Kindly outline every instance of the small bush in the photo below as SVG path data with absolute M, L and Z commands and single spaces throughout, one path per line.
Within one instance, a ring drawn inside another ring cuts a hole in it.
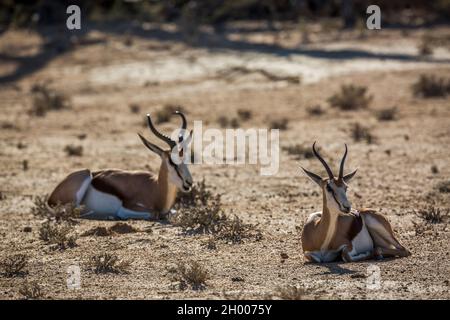
M 306 291 L 302 288 L 297 287 L 295 286 L 289 285 L 289 286 L 277 288 L 274 294 L 274 296 L 275 296 L 282 300 L 303 300 L 306 293 Z
M 435 206 L 430 206 L 430 207 L 426 209 L 422 209 L 417 212 L 416 211 L 416 215 L 424 220 L 425 222 L 433 224 L 443 223 L 447 221 L 449 217 L 449 214 L 450 210 L 448 209 L 446 210 L 434 207 Z
M 43 297 L 43 292 L 41 286 L 35 281 L 27 281 L 20 287 L 19 292 L 25 299 L 38 299 Z
M 70 108 L 70 103 L 68 97 L 50 88 L 43 84 L 36 84 L 31 88 L 32 98 L 32 107 L 29 111 L 29 115 L 40 116 L 45 116 L 48 111 L 67 109 Z
M 220 116 L 219 118 L 218 116 L 217 122 L 221 127 L 222 128 L 239 128 L 240 124 L 240 123 L 239 119 L 235 117 L 231 118 L 229 118 L 225 116 Z
M 127 260 L 120 260 L 117 255 L 113 254 L 105 253 L 100 253 L 102 254 L 95 255 L 90 258 L 88 262 L 88 267 L 96 273 L 98 274 L 105 273 L 127 273 L 131 265 L 131 262 Z
M 342 110 L 346 111 L 362 109 L 367 108 L 372 100 L 372 96 L 367 96 L 367 87 L 362 86 L 348 85 L 342 85 L 340 91 L 340 92 L 328 98 L 328 101 L 332 107 L 336 107 Z
M 396 119 L 397 118 L 398 110 L 396 107 L 389 107 L 391 108 L 386 108 L 378 111 L 376 114 L 377 119 L 380 121 L 391 121 Z
M 200 183 L 195 185 L 190 193 L 181 195 L 178 199 L 176 206 L 178 213 L 170 218 L 171 223 L 182 228 L 183 232 L 187 234 L 211 234 L 217 239 L 239 243 L 246 238 L 254 238 L 259 241 L 261 234 L 253 224 L 245 224 L 241 219 L 236 216 L 231 218 L 225 214 L 222 208 L 221 199 L 220 195 L 214 194 L 207 189 L 205 181 L 203 179 Z
M 288 125 L 289 121 L 287 118 L 283 118 L 279 119 L 276 119 L 270 122 L 270 129 L 288 130 Z
M 296 159 L 309 159 L 314 157 L 313 151 L 312 151 L 311 147 L 299 144 L 289 146 L 281 148 L 288 153 L 290 155 L 292 155 L 296 157 Z
M 372 134 L 369 128 L 365 127 L 358 123 L 356 123 L 352 126 L 351 131 L 351 135 L 354 141 L 356 142 L 365 141 L 369 144 L 370 144 L 374 143 L 376 139 Z
M 129 107 L 131 113 L 136 114 L 140 113 L 141 107 L 137 104 L 130 104 Z
M 83 210 L 83 206 L 78 206 L 74 203 L 62 204 L 57 204 L 56 206 L 50 207 L 48 204 L 48 196 L 38 196 L 33 199 L 34 205 L 31 210 L 31 211 L 35 216 L 49 220 L 54 220 L 57 222 L 66 221 L 64 222 L 73 223 L 77 221 L 73 220 L 79 218 Z
M 66 145 L 64 149 L 64 150 L 68 156 L 77 156 L 79 157 L 83 155 L 83 148 L 82 146 L 70 145 Z
M 214 196 L 212 192 L 207 189 L 206 183 L 204 178 L 199 182 L 194 184 L 190 192 L 186 193 L 178 193 L 176 203 L 176 207 L 189 207 L 196 206 L 199 202 L 201 205 L 205 205 L 211 200 L 213 200 Z
M 179 263 L 175 269 L 168 271 L 174 273 L 173 280 L 179 282 L 179 290 L 186 290 L 189 286 L 193 290 L 203 290 L 206 286 L 206 282 L 209 278 L 209 272 L 199 263 L 195 261 L 190 261 L 187 263 Z
M 439 97 L 443 97 L 447 96 L 450 92 L 450 79 L 446 79 L 442 77 L 438 77 L 433 75 L 421 75 L 417 82 L 412 85 L 412 89 L 414 96 L 419 97 L 428 98 Z
M 19 276 L 25 274 L 24 270 L 28 262 L 28 259 L 26 255 L 22 254 L 13 254 L 15 255 L 8 256 L 5 260 L 1 262 L 0 266 L 3 274 L 4 276 L 9 277 Z
M 76 235 L 71 234 L 73 230 L 71 226 L 57 223 L 49 221 L 45 221 L 41 226 L 39 230 L 39 238 L 45 242 L 46 244 L 53 245 L 57 248 L 64 250 L 68 248 L 72 248 L 76 246 L 76 241 L 77 239 Z
M 441 193 L 450 193 L 450 180 L 445 180 L 447 181 L 442 181 L 436 184 L 435 188 Z
M 318 104 L 318 105 L 311 106 L 306 109 L 308 114 L 311 116 L 320 116 L 326 113 L 326 111 L 322 106 Z
M 156 112 L 156 121 L 158 124 L 162 123 L 169 122 L 173 115 L 174 111 L 179 111 L 184 112 L 184 108 L 182 106 L 173 104 L 167 104 L 161 109 Z
M 251 119 L 252 117 L 252 112 L 249 110 L 243 109 L 239 109 L 237 112 L 239 119 L 243 121 L 247 121 Z

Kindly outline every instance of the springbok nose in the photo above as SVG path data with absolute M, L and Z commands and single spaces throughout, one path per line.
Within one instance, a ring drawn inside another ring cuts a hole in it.
M 348 206 L 344 205 L 343 207 L 347 213 L 351 211 L 351 206 Z

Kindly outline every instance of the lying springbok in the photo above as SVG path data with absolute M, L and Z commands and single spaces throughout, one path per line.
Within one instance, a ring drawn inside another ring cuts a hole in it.
M 82 217 L 98 219 L 158 219 L 169 212 L 174 203 L 178 189 L 184 192 L 190 192 L 193 183 L 191 175 L 187 166 L 183 160 L 187 153 L 185 151 L 192 138 L 192 130 L 185 140 L 180 132 L 178 143 L 161 133 L 154 127 L 150 115 L 147 114 L 148 125 L 152 133 L 168 145 L 169 149 L 163 149 L 145 139 L 142 135 L 138 134 L 145 146 L 152 151 L 160 156 L 162 162 L 157 176 L 149 172 L 135 171 L 127 171 L 116 169 L 108 169 L 92 172 L 86 169 L 71 173 L 57 186 L 48 199 L 48 205 L 53 206 L 60 204 L 73 203 L 84 208 Z M 173 114 L 180 116 L 182 121 L 181 132 L 186 131 L 187 123 L 184 114 L 178 111 Z M 172 152 L 178 152 L 179 159 L 173 160 Z
M 314 141 L 313 148 L 313 153 L 326 169 L 329 178 L 323 178 L 318 175 L 307 170 L 302 167 L 303 171 L 316 183 L 321 187 L 323 195 L 323 208 L 321 212 L 312 213 L 308 218 L 302 232 L 301 238 L 304 255 L 308 261 L 320 263 L 336 261 L 340 258 L 347 263 L 369 259 L 373 257 L 380 258 L 391 256 L 405 257 L 411 254 L 395 237 L 391 226 L 384 216 L 370 209 L 352 210 L 351 204 L 347 198 L 347 183 L 355 176 L 356 170 L 344 176 L 344 166 L 347 153 L 347 145 L 345 145 L 345 152 L 340 164 L 339 177 L 335 178 L 333 172 L 325 161 L 316 150 Z

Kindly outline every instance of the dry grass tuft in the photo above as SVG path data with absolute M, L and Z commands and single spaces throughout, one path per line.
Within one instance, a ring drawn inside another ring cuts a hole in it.
M 226 215 L 222 207 L 221 198 L 219 194 L 214 194 L 207 189 L 204 179 L 200 183 L 195 184 L 191 192 L 187 194 L 182 194 L 178 199 L 176 206 L 177 214 L 170 219 L 171 223 L 182 228 L 183 232 L 187 234 L 212 234 L 217 239 L 229 241 L 233 243 L 240 243 L 243 239 L 250 238 L 260 239 L 261 235 L 255 225 L 242 223 L 244 222 L 236 216 L 232 218 Z
M 39 229 L 39 238 L 45 242 L 46 244 L 53 245 L 61 250 L 64 250 L 68 248 L 72 248 L 76 246 L 77 235 L 73 234 L 73 229 L 70 225 L 46 221 L 41 226 Z
M 387 108 L 380 110 L 376 113 L 376 116 L 379 121 L 392 121 L 396 119 L 398 114 L 398 110 L 397 107 L 394 106 L 394 107 Z
M 70 223 L 75 223 L 75 219 L 79 218 L 83 210 L 83 206 L 76 206 L 75 203 L 62 204 L 58 204 L 52 208 L 48 204 L 48 196 L 36 196 L 33 201 L 34 205 L 31 210 L 32 214 L 36 216 L 41 218 L 45 218 L 49 220 L 54 220 L 58 222 L 64 221 Z
M 221 127 L 222 128 L 238 128 L 240 127 L 240 123 L 239 119 L 235 117 L 231 118 L 229 118 L 226 116 L 220 116 L 217 118 L 217 122 Z
M 245 121 L 247 121 L 251 119 L 253 115 L 251 111 L 252 110 L 243 109 L 239 109 L 238 111 L 237 109 L 237 114 L 240 120 Z
M 29 111 L 30 115 L 43 117 L 50 111 L 56 111 L 64 109 L 69 109 L 70 105 L 69 98 L 65 95 L 54 90 L 49 88 L 46 84 L 36 84 L 31 88 L 32 100 L 32 107 Z
M 282 300 L 303 300 L 306 293 L 305 289 L 290 285 L 289 286 L 283 287 L 278 287 L 275 291 L 273 296 L 277 297 Z
M 35 281 L 27 281 L 20 287 L 19 292 L 25 299 L 30 300 L 39 299 L 43 297 L 43 292 L 41 286 Z
M 283 130 L 287 130 L 288 128 L 289 119 L 285 118 L 279 118 L 281 119 L 276 119 L 271 121 L 270 124 L 270 129 L 276 129 Z
M 448 221 L 449 217 L 450 210 L 449 209 L 445 209 L 437 208 L 433 206 L 430 206 L 426 209 L 420 209 L 419 211 L 415 212 L 417 216 L 424 220 L 427 223 L 434 224 L 445 223 Z
M 336 107 L 342 110 L 346 111 L 362 109 L 367 108 L 372 100 L 372 96 L 367 96 L 367 87 L 361 86 L 356 86 L 351 84 L 349 85 L 342 85 L 339 93 L 335 94 L 328 98 L 328 101 L 332 107 Z
M 8 277 L 22 276 L 26 273 L 24 270 L 27 265 L 28 261 L 28 257 L 26 255 L 22 254 L 15 254 L 5 258 L 0 264 L 3 276 Z
M 362 126 L 360 123 L 355 123 L 351 128 L 351 135 L 354 141 L 357 142 L 364 141 L 369 144 L 375 143 L 376 142 L 376 138 L 375 137 L 371 132 L 371 130 L 367 127 Z
M 306 109 L 307 113 L 311 116 L 320 116 L 326 113 L 326 110 L 320 105 L 319 104 L 311 106 Z
M 442 181 L 436 184 L 435 188 L 441 193 L 450 193 L 450 180 L 445 180 L 447 181 Z
M 128 224 L 123 222 L 119 222 L 117 223 L 116 223 L 108 229 L 113 233 L 120 234 L 125 234 L 138 232 L 139 230 Z
M 289 154 L 290 155 L 294 155 L 297 160 L 302 159 L 309 159 L 314 157 L 314 155 L 311 147 L 310 146 L 306 146 L 299 144 L 283 147 L 281 148 Z
M 120 260 L 116 254 L 102 253 L 92 256 L 87 263 L 89 269 L 93 270 L 96 274 L 113 273 L 129 273 L 129 269 L 131 265 L 131 262 L 127 260 Z
M 186 290 L 189 286 L 193 290 L 202 290 L 206 288 L 206 281 L 210 278 L 208 270 L 203 267 L 199 262 L 195 261 L 190 261 L 186 263 L 179 263 L 176 268 L 173 268 L 168 271 L 173 274 L 173 281 L 178 282 L 179 288 L 181 290 Z
M 83 147 L 79 145 L 74 145 L 70 144 L 65 146 L 64 150 L 68 156 L 76 156 L 81 157 L 83 154 Z
M 130 103 L 129 108 L 131 113 L 136 114 L 140 113 L 141 107 L 137 104 L 133 104 L 135 103 L 131 104 Z
M 442 77 L 438 77 L 433 75 L 426 75 L 422 74 L 416 83 L 412 84 L 412 89 L 414 96 L 419 97 L 427 98 L 440 97 L 446 97 L 450 92 L 450 80 Z

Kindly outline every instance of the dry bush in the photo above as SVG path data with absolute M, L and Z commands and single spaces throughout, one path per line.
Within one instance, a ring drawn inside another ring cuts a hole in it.
M 176 207 L 191 207 L 195 206 L 199 203 L 202 205 L 206 205 L 209 201 L 213 199 L 214 196 L 212 192 L 207 189 L 206 183 L 204 178 L 200 182 L 196 182 L 192 187 L 191 191 L 187 193 L 177 193 Z
M 376 114 L 377 119 L 380 121 L 391 121 L 396 119 L 397 117 L 398 111 L 397 107 L 389 107 L 391 108 L 386 108 L 378 111 Z
M 326 113 L 326 110 L 320 105 L 319 104 L 311 106 L 306 109 L 307 113 L 311 116 L 320 116 Z
M 442 181 L 437 183 L 435 187 L 440 193 L 450 193 L 450 180 L 445 180 L 447 181 Z
M 73 234 L 73 229 L 70 225 L 66 224 L 57 223 L 49 221 L 45 221 L 39 229 L 39 238 L 45 242 L 46 244 L 53 245 L 61 250 L 64 250 L 68 248 L 72 248 L 76 246 L 77 235 Z
M 417 216 L 424 220 L 427 223 L 433 224 L 446 223 L 448 220 L 450 211 L 449 209 L 445 209 L 437 208 L 433 206 L 429 206 L 429 207 L 425 209 L 421 209 L 416 212 L 415 212 Z
M 306 293 L 306 292 L 303 288 L 295 287 L 297 286 L 288 285 L 290 286 L 282 287 L 278 287 L 275 291 L 273 295 L 278 298 L 282 300 L 303 300 Z
M 141 107 L 137 104 L 130 104 L 129 107 L 131 113 L 136 114 L 140 113 Z
M 27 265 L 28 261 L 28 257 L 26 255 L 22 254 L 15 254 L 5 258 L 0 264 L 1 269 L 4 276 L 8 277 L 21 276 L 25 274 L 26 273 L 24 270 Z
M 438 77 L 433 75 L 426 75 L 422 74 L 419 78 L 417 82 L 412 85 L 412 89 L 414 96 L 419 97 L 427 98 L 440 97 L 444 97 L 450 94 L 450 80 L 442 77 Z
M 19 289 L 19 293 L 26 299 L 28 300 L 33 299 L 39 299 L 43 297 L 43 292 L 41 286 L 35 281 L 26 281 Z
M 258 240 L 262 237 L 255 225 L 242 223 L 244 222 L 236 216 L 232 218 L 226 215 L 222 207 L 221 198 L 219 194 L 214 194 L 207 189 L 204 179 L 200 183 L 195 184 L 191 192 L 186 194 L 182 194 L 178 199 L 176 206 L 177 214 L 170 218 L 171 223 L 182 228 L 183 232 L 187 234 L 212 234 L 217 239 L 229 241 L 233 243 L 239 243 L 246 238 L 254 238 Z
M 33 201 L 34 205 L 31 210 L 32 214 L 36 216 L 41 218 L 45 218 L 49 220 L 54 220 L 58 222 L 64 221 L 70 223 L 75 223 L 75 219 L 79 218 L 83 210 L 83 206 L 78 206 L 74 203 L 62 204 L 57 204 L 56 206 L 50 207 L 48 204 L 48 196 L 36 196 Z
M 193 206 L 188 209 L 180 209 L 178 213 L 171 219 L 173 224 L 182 228 L 184 232 L 192 234 L 193 233 L 217 233 L 226 219 L 226 217 L 221 207 L 220 195 L 216 195 L 213 199 L 204 204 L 198 201 L 198 205 Z
M 79 145 L 74 145 L 70 144 L 65 146 L 64 150 L 68 156 L 79 156 L 79 157 L 83 155 L 83 147 Z
M 217 122 L 221 127 L 222 128 L 238 128 L 240 127 L 240 123 L 239 119 L 235 117 L 231 118 L 229 118 L 225 116 L 221 116 L 217 118 Z
M 355 142 L 366 141 L 366 143 L 370 144 L 375 143 L 376 139 L 371 132 L 369 128 L 363 126 L 359 123 L 355 123 L 351 128 L 351 135 L 353 139 Z
M 203 267 L 199 262 L 195 261 L 190 261 L 186 263 L 179 263 L 176 268 L 169 269 L 169 272 L 173 273 L 173 281 L 178 282 L 179 288 L 181 290 L 186 290 L 189 286 L 193 290 L 203 290 L 206 286 L 206 282 L 209 278 L 209 274 L 208 270 Z
M 336 107 L 340 109 L 345 111 L 362 109 L 367 108 L 372 100 L 372 96 L 367 96 L 367 87 L 361 86 L 356 86 L 351 84 L 349 85 L 342 85 L 339 93 L 335 94 L 328 98 L 328 101 L 332 107 Z
M 87 263 L 88 268 L 92 270 L 97 274 L 104 273 L 128 273 L 131 265 L 131 262 L 127 260 L 121 260 L 116 254 L 103 253 L 92 256 Z
M 314 157 L 314 155 L 311 147 L 310 146 L 306 146 L 299 144 L 283 147 L 281 148 L 285 151 L 290 155 L 294 155 L 296 159 L 309 159 Z
M 253 116 L 251 111 L 246 109 L 239 109 L 238 111 L 237 109 L 237 114 L 240 120 L 245 121 L 247 121 L 251 119 L 252 117 Z
M 184 108 L 182 106 L 173 104 L 168 104 L 163 107 L 163 108 L 158 110 L 156 113 L 156 121 L 158 124 L 162 123 L 169 122 L 172 117 L 173 113 L 176 111 L 184 112 Z
M 49 88 L 46 84 L 36 84 L 31 88 L 32 98 L 32 107 L 29 111 L 29 114 L 35 116 L 45 116 L 48 111 L 55 111 L 70 108 L 69 98 L 65 95 L 54 90 Z
M 270 124 L 270 129 L 276 129 L 283 130 L 287 130 L 288 128 L 289 119 L 285 118 L 280 118 L 282 119 L 276 119 L 271 121 Z

